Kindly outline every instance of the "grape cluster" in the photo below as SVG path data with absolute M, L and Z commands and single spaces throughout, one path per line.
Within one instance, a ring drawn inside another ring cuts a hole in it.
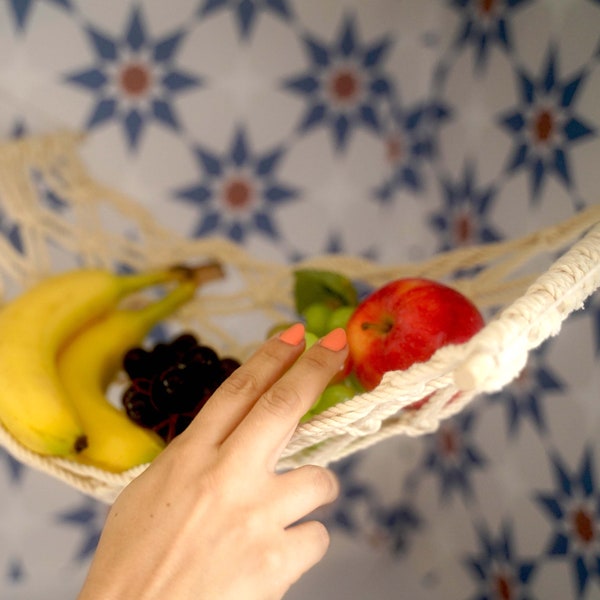
M 129 350 L 123 358 L 123 367 L 130 380 L 122 396 L 122 403 L 129 418 L 139 425 L 153 430 L 168 443 L 186 428 L 220 384 L 241 364 L 233 358 L 227 357 L 220 358 L 215 350 L 208 346 L 201 344 L 193 333 L 183 333 L 169 342 L 159 342 L 148 350 L 138 347 Z

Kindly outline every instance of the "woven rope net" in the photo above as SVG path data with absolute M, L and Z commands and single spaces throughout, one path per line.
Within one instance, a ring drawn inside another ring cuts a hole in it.
M 167 230 L 138 202 L 93 178 L 80 157 L 81 136 L 68 132 L 28 138 L 0 144 L 0 220 L 7 236 L 0 236 L 0 292 L 4 302 L 49 274 L 74 266 L 101 266 L 112 269 L 126 267 L 136 270 L 177 262 L 216 259 L 226 266 L 226 280 L 205 287 L 169 323 L 173 329 L 191 329 L 222 352 L 244 359 L 260 342 L 271 324 L 293 318 L 293 268 L 308 267 L 334 270 L 376 287 L 397 277 L 421 276 L 446 281 L 472 299 L 487 316 L 487 325 L 467 343 L 441 348 L 430 360 L 403 371 L 388 372 L 375 390 L 358 395 L 299 425 L 280 460 L 282 470 L 310 463 L 326 465 L 394 435 L 418 436 L 434 431 L 441 421 L 459 412 L 477 396 L 498 391 L 517 378 L 527 361 L 529 352 L 560 331 L 561 325 L 600 285 L 600 206 L 593 205 L 566 220 L 517 239 L 457 249 L 417 263 L 379 264 L 350 255 L 318 255 L 293 266 L 255 259 L 241 247 L 218 237 L 189 239 Z M 44 457 L 27 450 L 0 425 L 0 443 L 15 458 L 105 502 L 112 502 L 125 485 L 147 468 L 146 464 L 118 475 L 58 458 Z M 418 411 L 406 407 L 427 396 L 428 400 Z

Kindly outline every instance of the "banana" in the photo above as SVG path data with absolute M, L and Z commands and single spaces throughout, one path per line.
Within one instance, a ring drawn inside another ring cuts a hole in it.
M 128 349 L 138 345 L 156 323 L 173 312 L 193 296 L 197 285 L 197 281 L 186 281 L 162 298 L 139 309 L 118 309 L 107 314 L 79 333 L 59 354 L 57 359 L 58 373 L 64 388 L 78 415 L 88 439 L 88 445 L 73 460 L 94 465 L 112 472 L 120 472 L 151 461 L 164 447 L 162 439 L 151 431 L 140 427 L 129 419 L 124 411 L 118 409 L 109 402 L 106 395 L 107 389 L 120 369 L 123 357 Z
M 174 267 L 135 274 L 123 275 L 100 269 L 78 269 L 49 277 L 18 296 L 0 310 L 0 422 L 24 446 L 42 455 L 68 456 L 81 451 L 87 443 L 83 428 L 66 397 L 57 373 L 56 356 L 61 347 L 84 326 L 116 306 L 120 300 L 128 294 L 146 287 L 187 276 L 187 268 Z

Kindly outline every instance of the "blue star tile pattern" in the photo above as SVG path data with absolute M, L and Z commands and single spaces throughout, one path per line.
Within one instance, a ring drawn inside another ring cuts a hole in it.
M 479 70 L 486 65 L 491 46 L 496 45 L 507 52 L 512 49 L 512 37 L 510 29 L 510 19 L 515 9 L 533 1 L 531 0 L 450 0 L 450 5 L 461 13 L 462 20 L 454 42 L 456 48 L 461 49 L 470 43 L 476 52 L 476 65 Z
M 58 212 L 68 208 L 68 204 L 65 199 L 60 196 L 45 180 L 42 174 L 39 170 L 35 169 L 31 171 L 31 180 L 36 189 L 38 197 L 42 203 L 52 210 Z
M 474 426 L 476 421 L 476 410 L 465 410 L 464 412 L 442 423 L 436 432 L 425 436 L 425 456 L 422 464 L 418 471 L 412 474 L 411 479 L 415 480 L 430 471 L 439 478 L 440 488 L 440 500 L 444 503 L 448 501 L 453 493 L 459 493 L 467 500 L 473 497 L 471 480 L 474 470 L 485 468 L 488 461 L 473 439 Z
M 125 171 L 128 190 L 183 235 L 225 236 L 290 264 L 317 255 L 346 253 L 379 261 L 419 261 L 434 253 L 520 236 L 522 228 L 558 222 L 592 203 L 600 121 L 594 97 L 600 66 L 600 0 L 506 0 L 381 1 L 213 0 L 90 2 L 75 0 L 6 0 L 0 3 L 0 93 L 0 121 L 6 138 L 21 137 L 54 127 L 52 105 L 63 115 L 84 115 L 64 125 L 87 128 L 83 149 L 95 172 L 119 189 Z M 486 395 L 430 435 L 407 439 L 397 451 L 366 450 L 333 464 L 342 485 L 338 501 L 318 511 L 334 536 L 329 558 L 352 563 L 353 575 L 334 582 L 336 571 L 322 570 L 301 583 L 300 597 L 322 596 L 335 586 L 342 597 L 432 597 L 448 600 L 592 600 L 600 591 L 600 505 L 597 435 L 585 420 L 595 416 L 594 368 L 600 359 L 600 296 L 596 293 L 574 317 L 585 335 L 572 357 L 559 358 L 573 346 L 552 343 L 530 353 L 528 364 L 516 381 L 496 395 Z M 106 506 L 59 489 L 40 504 L 28 468 L 0 448 L 0 599 L 64 597 L 92 558 L 106 513 Z M 68 246 L 29 247 L 35 240 L 4 206 L 12 188 L 3 185 L 0 200 L 0 240 L 5 250 L 16 248 L 16 269 L 35 254 L 49 267 L 61 264 Z M 52 176 L 43 177 L 35 164 L 27 182 L 50 227 L 77 219 L 77 206 Z M 134 223 L 102 209 L 98 216 L 136 246 L 141 240 Z M 346 211 L 326 205 L 336 190 L 356 190 Z M 369 569 L 377 561 L 377 589 L 361 586 L 361 569 Z M 117 273 L 138 269 L 125 254 L 110 261 Z M 578 400 L 565 425 L 554 401 Z M 152 330 L 150 344 L 170 337 L 171 323 Z M 197 110 L 209 110 L 219 102 L 211 123 L 197 119 Z M 116 139 L 121 165 L 103 143 Z M 538 468 L 544 484 L 522 477 Z M 518 465 L 518 453 L 529 451 L 527 465 Z M 14 213 L 24 218 L 30 205 L 23 203 Z M 357 280 L 362 299 L 372 288 Z M 56 544 L 56 530 L 73 543 Z M 508 495 L 493 497 L 506 484 Z M 479 268 L 454 274 L 468 277 Z M 278 55 L 261 61 L 270 50 Z
M 553 531 L 550 537 L 547 553 L 550 557 L 568 561 L 571 566 L 575 591 L 575 598 L 584 598 L 592 579 L 600 580 L 600 537 L 598 527 L 600 523 L 600 494 L 596 483 L 592 449 L 587 448 L 584 452 L 578 471 L 571 474 L 558 455 L 554 455 L 550 457 L 555 483 L 555 491 L 537 493 L 535 499 L 552 525 Z
M 284 154 L 283 146 L 258 154 L 252 153 L 244 128 L 238 128 L 234 135 L 230 150 L 220 155 L 200 146 L 195 149 L 196 158 L 201 171 L 201 183 L 176 191 L 177 198 L 191 203 L 201 211 L 200 222 L 192 233 L 198 237 L 213 234 L 223 234 L 237 242 L 242 242 L 251 230 L 276 240 L 279 236 L 275 219 L 275 210 L 282 204 L 296 199 L 299 194 L 298 190 L 280 183 L 275 174 Z
M 203 80 L 197 75 L 178 69 L 174 63 L 177 54 L 185 35 L 185 30 L 181 29 L 155 40 L 148 36 L 141 9 L 133 8 L 123 36 L 112 37 L 90 25 L 85 29 L 96 58 L 96 65 L 68 74 L 65 81 L 83 89 L 94 96 L 94 106 L 86 125 L 86 129 L 93 129 L 112 120 L 120 121 L 130 148 L 137 149 L 144 129 L 149 122 L 155 122 L 176 132 L 180 130 L 180 124 L 172 101 L 176 95 L 201 85 Z
M 0 235 L 6 238 L 10 245 L 20 253 L 24 253 L 24 243 L 20 225 L 15 222 L 4 212 L 0 205 Z M 18 139 L 24 137 L 27 133 L 25 124 L 20 119 L 13 124 L 10 136 L 11 138 Z
M 5 464 L 7 468 L 8 472 L 9 480 L 14 483 L 21 481 L 22 476 L 24 472 L 25 468 L 23 464 L 15 459 L 6 451 L 2 448 L 0 448 L 0 456 Z
M 107 507 L 88 497 L 83 497 L 80 505 L 65 510 L 56 516 L 57 520 L 67 526 L 71 526 L 79 528 L 83 534 L 83 539 L 73 559 L 76 562 L 84 562 L 91 558 L 97 546 L 106 516 Z
M 32 10 L 35 3 L 39 2 L 39 0 L 8 0 L 8 6 L 12 12 L 16 27 L 17 32 L 21 32 L 25 29 Z M 72 10 L 72 6 L 70 0 L 47 0 L 58 6 L 62 7 L 69 10 Z
M 240 36 L 243 40 L 248 41 L 252 33 L 258 13 L 263 12 L 268 12 L 288 22 L 292 17 L 292 12 L 287 0 L 204 0 L 199 10 L 200 17 L 208 16 L 222 9 L 227 9 L 234 12 Z
M 17 120 L 14 124 L 11 131 L 10 137 L 15 139 L 19 139 L 25 137 L 28 133 L 27 128 L 25 124 L 22 120 Z
M 430 161 L 437 153 L 435 134 L 440 124 L 451 117 L 451 109 L 442 102 L 438 102 L 420 103 L 413 107 L 402 109 L 395 101 L 392 110 L 392 123 L 386 127 L 385 139 L 387 160 L 391 166 L 391 175 L 375 191 L 375 198 L 385 204 L 393 201 L 395 192 L 405 189 L 414 193 L 422 192 L 424 188 L 426 177 L 423 173 L 423 167 L 426 161 Z
M 23 255 L 25 250 L 23 237 L 20 225 L 19 225 L 11 220 L 0 206 L 0 236 L 4 237 L 14 249 L 15 249 Z
M 10 586 L 17 584 L 26 578 L 26 573 L 23 562 L 21 557 L 12 553 L 6 558 L 6 563 L 2 565 L 3 572 L 0 578 L 5 578 L 8 582 Z M 24 465 L 15 459 L 6 451 L 0 447 L 0 463 L 4 463 L 6 467 L 8 485 L 10 489 L 15 486 L 20 486 L 26 469 Z
M 593 331 L 594 331 L 595 343 L 595 350 L 596 356 L 600 356 L 600 297 L 597 293 L 587 299 L 585 312 L 580 312 L 581 315 L 587 315 L 591 318 Z
M 21 559 L 17 557 L 12 557 L 6 569 L 6 577 L 11 584 L 17 584 L 26 578 L 26 573 L 25 568 Z
M 569 189 L 573 187 L 572 170 L 569 160 L 569 151 L 572 146 L 595 134 L 595 129 L 576 114 L 575 107 L 578 95 L 585 82 L 588 72 L 584 69 L 568 79 L 562 81 L 558 74 L 558 53 L 552 46 L 548 51 L 545 69 L 539 78 L 533 77 L 520 68 L 517 74 L 521 104 L 499 116 L 499 125 L 513 137 L 514 149 L 507 166 L 509 174 L 521 169 L 529 171 L 531 182 L 531 196 L 534 202 L 539 201 L 541 188 L 546 177 L 553 175 Z
M 367 513 L 371 511 L 375 501 L 373 489 L 360 479 L 358 473 L 360 469 L 360 457 L 352 456 L 339 461 L 331 466 L 332 470 L 336 473 L 340 483 L 340 494 L 335 503 L 325 509 L 323 521 L 331 529 L 336 528 L 350 534 L 360 532 L 362 523 L 358 515 L 358 505 L 367 506 Z
M 454 248 L 497 241 L 501 239 L 499 232 L 495 229 L 491 215 L 491 209 L 495 200 L 496 189 L 494 185 L 481 186 L 476 182 L 475 165 L 469 161 L 465 166 L 461 178 L 456 182 L 447 177 L 442 177 L 441 183 L 443 194 L 443 207 L 429 216 L 429 223 L 439 238 L 439 252 L 446 251 Z
M 379 538 L 382 538 L 393 555 L 400 555 L 408 553 L 411 547 L 411 536 L 417 535 L 424 526 L 424 519 L 414 504 L 406 501 L 401 501 L 391 506 L 376 506 L 373 512 L 373 518 L 375 525 L 379 530 L 375 535 Z
M 392 80 L 383 72 L 383 63 L 393 40 L 388 36 L 374 43 L 364 44 L 359 39 L 356 20 L 352 17 L 346 17 L 336 41 L 329 44 L 320 41 L 308 33 L 304 35 L 303 42 L 310 64 L 305 73 L 284 80 L 284 89 L 304 97 L 307 107 L 299 127 L 300 133 L 305 133 L 320 125 L 330 128 L 337 152 L 347 149 L 353 129 L 363 127 L 376 134 L 380 134 L 382 127 L 382 106 L 390 101 L 393 91 Z
M 528 418 L 540 434 L 544 434 L 547 430 L 543 407 L 543 401 L 548 394 L 566 391 L 566 384 L 551 368 L 545 359 L 545 355 L 552 342 L 546 342 L 544 345 L 529 354 L 528 361 L 526 365 L 512 385 L 501 391 L 489 396 L 488 400 L 493 403 L 499 403 L 506 411 L 508 435 L 512 438 L 518 434 L 520 424 Z
M 10 586 L 17 585 L 27 577 L 22 557 L 12 552 L 6 557 L 6 563 L 2 565 L 3 571 L 0 578 L 5 578 L 8 582 Z M 22 484 L 24 474 L 26 470 L 25 466 L 20 462 L 15 459 L 6 451 L 0 447 L 0 463 L 4 463 L 6 467 L 8 486 L 8 490 Z
M 309 253 L 292 250 L 289 255 L 288 258 L 291 263 L 299 262 L 317 254 L 342 254 L 348 252 L 344 241 L 344 235 L 338 229 L 333 228 L 330 234 L 324 242 L 322 247 L 312 249 Z M 357 256 L 360 256 L 368 260 L 377 260 L 378 252 L 376 247 L 373 245 L 360 252 L 356 253 Z M 355 283 L 360 286 L 362 282 Z
M 463 562 L 478 590 L 471 596 L 469 600 L 533 600 L 532 588 L 531 584 L 536 567 L 535 561 L 523 559 L 515 552 L 512 527 L 505 522 L 496 538 L 483 525 L 476 528 L 480 546 L 480 550 L 478 554 L 463 557 Z

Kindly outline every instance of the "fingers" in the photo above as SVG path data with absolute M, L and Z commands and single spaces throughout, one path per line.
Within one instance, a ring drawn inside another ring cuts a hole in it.
M 252 569 L 254 577 L 261 583 L 268 582 L 270 594 L 262 594 L 259 598 L 281 599 L 299 578 L 322 559 L 328 549 L 330 541 L 328 531 L 322 523 L 315 521 L 307 521 L 281 532 L 280 536 L 270 540 L 266 545 L 257 548 L 252 557 L 255 562 Z M 254 583 L 250 592 L 250 597 L 257 598 L 256 591 L 258 586 Z M 240 598 L 245 596 L 235 595 Z
M 317 521 L 307 521 L 290 528 L 286 532 L 286 540 L 285 551 L 287 555 L 285 564 L 293 565 L 293 570 L 290 574 L 290 585 L 296 581 L 307 571 L 314 566 L 323 558 L 326 553 L 330 543 L 329 533 L 324 525 Z
M 328 469 L 313 465 L 306 465 L 293 470 L 276 476 L 277 489 L 275 493 L 280 521 L 283 527 L 287 527 L 303 518 L 317 509 L 334 501 L 339 493 L 339 483 L 334 473 Z
M 265 391 L 223 446 L 227 446 L 235 453 L 242 454 L 246 463 L 253 461 L 267 465 L 269 469 L 274 468 L 281 452 L 301 418 L 313 404 L 334 375 L 338 372 L 347 355 L 347 343 L 345 331 L 340 328 L 331 332 L 306 352 L 278 381 Z
M 264 344 L 227 379 L 213 395 L 188 429 L 190 434 L 196 436 L 202 443 L 220 445 L 246 416 L 259 397 L 264 393 L 280 378 L 299 356 L 304 348 L 304 326 L 298 323 L 279 335 L 270 339 Z

